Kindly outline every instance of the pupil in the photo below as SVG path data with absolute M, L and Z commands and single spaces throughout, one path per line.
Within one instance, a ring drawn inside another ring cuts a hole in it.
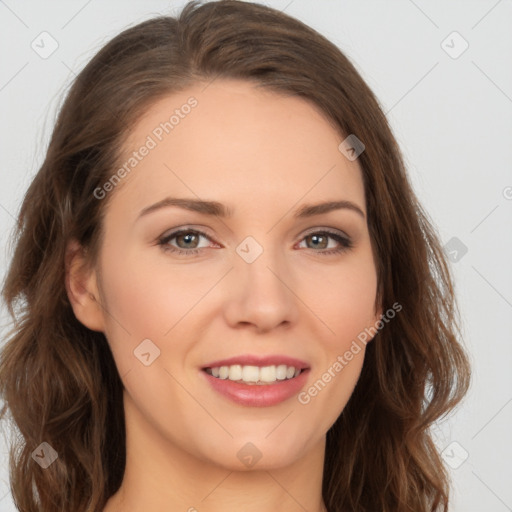
M 185 242 L 189 242 L 193 240 L 190 239 L 192 239 L 196 236 L 193 234 L 187 233 L 189 234 L 182 235 L 182 236 L 185 240 Z
M 319 239 L 325 239 L 325 237 L 321 235 L 312 235 L 312 239 L 314 242 L 316 246 L 322 245 L 317 243 Z M 324 248 L 324 246 L 321 247 Z

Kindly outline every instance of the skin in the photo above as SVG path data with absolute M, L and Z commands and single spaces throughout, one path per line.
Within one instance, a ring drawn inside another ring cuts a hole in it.
M 238 80 L 217 80 L 206 88 L 202 83 L 158 101 L 139 121 L 126 141 L 126 157 L 143 144 L 149 134 L 192 95 L 199 103 L 112 191 L 105 218 L 105 237 L 95 268 L 81 269 L 83 256 L 71 242 L 67 289 L 76 316 L 88 328 L 105 333 L 125 388 L 124 402 L 127 431 L 127 465 L 121 489 L 108 501 L 105 512 L 156 512 L 172 510 L 216 512 L 278 510 L 285 512 L 324 510 L 321 493 L 326 434 L 347 403 L 359 377 L 364 358 L 364 348 L 307 404 L 300 404 L 296 396 L 272 407 L 249 407 L 233 403 L 212 389 L 200 371 L 209 362 L 242 354 L 283 354 L 305 360 L 311 368 L 305 391 L 345 353 L 359 333 L 379 320 L 382 311 L 375 309 L 377 278 L 366 218 L 347 208 L 299 220 L 293 218 L 293 212 L 304 204 L 345 199 L 357 204 L 366 215 L 364 189 L 359 161 L 349 161 L 337 148 L 343 139 L 316 107 L 300 98 L 284 96 Z M 141 210 L 169 196 L 216 200 L 234 209 L 233 217 L 224 219 L 174 207 L 163 208 L 137 219 Z M 182 227 L 204 231 L 209 236 L 190 240 L 175 236 L 167 245 L 187 251 L 200 246 L 200 254 L 182 255 L 164 251 L 156 239 Z M 351 238 L 354 247 L 330 256 L 322 253 L 343 246 L 330 237 L 315 245 L 310 235 L 328 228 Z M 263 253 L 251 264 L 240 257 L 235 248 L 249 235 L 263 248 Z M 150 339 L 161 354 L 147 367 L 133 353 L 144 339 Z M 250 469 L 239 460 L 236 453 L 249 442 L 256 446 L 262 458 Z

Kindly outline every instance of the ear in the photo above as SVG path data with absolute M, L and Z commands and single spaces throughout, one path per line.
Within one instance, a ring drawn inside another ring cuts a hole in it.
M 65 260 L 66 274 L 65 281 L 67 294 L 75 315 L 78 320 L 85 326 L 94 331 L 104 332 L 104 316 L 98 291 L 96 270 L 89 268 L 86 264 L 85 252 L 83 248 L 75 239 L 68 243 Z

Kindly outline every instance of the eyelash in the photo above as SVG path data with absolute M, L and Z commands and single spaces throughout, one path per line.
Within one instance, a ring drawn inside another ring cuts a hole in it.
M 169 241 L 182 234 L 188 234 L 192 233 L 200 235 L 210 240 L 212 239 L 205 233 L 199 230 L 191 229 L 180 229 L 158 239 L 157 243 L 162 249 L 165 252 L 175 253 L 181 255 L 193 255 L 197 254 L 204 248 L 200 248 L 185 250 L 168 245 Z M 301 241 L 310 236 L 315 235 L 327 235 L 341 244 L 341 248 L 319 251 L 313 251 L 323 255 L 330 255 L 339 254 L 349 250 L 353 247 L 352 241 L 348 238 L 342 236 L 335 232 L 328 230 L 322 230 L 309 233 L 303 237 Z

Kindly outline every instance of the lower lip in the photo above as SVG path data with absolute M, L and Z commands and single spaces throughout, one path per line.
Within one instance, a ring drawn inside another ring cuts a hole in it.
M 208 374 L 203 370 L 202 372 L 205 376 L 213 389 L 237 404 L 253 407 L 264 407 L 276 405 L 298 394 L 305 383 L 310 369 L 306 369 L 296 377 L 288 380 L 278 381 L 268 384 L 243 384 L 226 379 L 220 379 Z

